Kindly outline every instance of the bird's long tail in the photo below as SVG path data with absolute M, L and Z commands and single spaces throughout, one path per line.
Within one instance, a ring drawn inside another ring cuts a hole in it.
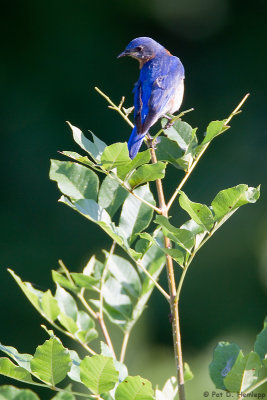
M 140 134 L 137 133 L 137 131 L 136 126 L 134 127 L 128 142 L 129 155 L 131 159 L 135 158 L 139 150 L 146 135 L 146 133 Z

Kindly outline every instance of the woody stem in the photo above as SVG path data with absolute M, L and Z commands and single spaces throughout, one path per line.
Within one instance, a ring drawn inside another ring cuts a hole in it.
M 169 293 L 170 297 L 169 302 L 170 306 L 172 329 L 173 341 L 177 375 L 178 388 L 179 396 L 179 400 L 185 400 L 184 378 L 181 339 L 180 325 L 179 316 L 178 303 L 176 300 L 176 285 L 174 273 L 173 263 L 173 259 L 170 255 L 166 255 L 166 260 L 167 276 L 169 288 Z M 168 218 L 168 210 L 166 205 L 162 182 L 160 179 L 156 180 L 156 185 L 159 203 L 159 207 L 161 210 L 162 215 Z M 151 153 L 151 162 L 156 164 L 157 160 L 153 143 L 153 140 L 149 134 L 147 136 L 147 145 L 150 149 Z M 170 239 L 164 236 L 164 244 L 165 248 L 170 248 L 171 244 Z

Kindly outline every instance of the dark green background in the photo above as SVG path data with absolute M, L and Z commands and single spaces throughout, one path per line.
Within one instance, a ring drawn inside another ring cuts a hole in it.
M 209 121 L 226 117 L 248 91 L 252 94 L 243 108 L 244 112 L 232 121 L 232 129 L 212 144 L 184 188 L 192 200 L 209 203 L 220 189 L 244 183 L 254 186 L 262 183 L 262 196 L 257 204 L 244 207 L 215 236 L 199 254 L 187 276 L 182 295 L 181 311 L 183 340 L 186 359 L 192 359 L 196 366 L 195 374 L 205 366 L 205 379 L 208 380 L 206 367 L 212 356 L 212 347 L 217 340 L 234 338 L 249 349 L 266 313 L 267 259 L 266 159 L 267 155 L 266 92 L 266 71 L 267 9 L 265 0 L 256 0 L 252 2 L 219 0 L 148 0 L 122 1 L 57 0 L 49 1 L 5 1 L 1 11 L 1 53 L 0 76 L 1 98 L 1 234 L 0 288 L 1 322 L 1 342 L 18 348 L 22 352 L 32 352 L 46 337 L 39 326 L 42 321 L 23 296 L 5 269 L 10 266 L 25 280 L 33 282 L 44 290 L 51 286 L 50 270 L 57 267 L 57 259 L 62 258 L 71 270 L 80 271 L 91 254 L 109 244 L 103 232 L 57 201 L 59 194 L 55 184 L 48 179 L 49 159 L 60 157 L 57 150 L 77 150 L 65 121 L 67 120 L 85 131 L 89 129 L 109 144 L 118 141 L 127 141 L 131 130 L 118 115 L 107 109 L 107 103 L 92 89 L 97 85 L 118 102 L 122 95 L 126 95 L 126 106 L 132 106 L 132 87 L 138 76 L 138 67 L 135 61 L 128 59 L 117 60 L 116 55 L 136 36 L 150 36 L 159 41 L 182 60 L 186 73 L 186 91 L 182 109 L 195 108 L 185 119 L 194 126 L 198 126 L 201 135 Z M 162 298 L 155 294 L 140 324 L 141 330 L 131 342 L 133 349 L 129 351 L 130 373 L 139 373 L 161 383 L 174 371 L 171 359 L 167 357 L 171 351 L 171 338 L 167 309 Z M 166 192 L 170 194 L 181 174 L 170 170 L 170 177 L 166 184 Z M 171 360 L 165 363 L 171 370 L 163 372 L 164 359 Z M 146 341 L 151 341 L 152 347 L 147 351 Z M 203 381 L 198 390 L 207 389 Z M 186 220 L 183 214 L 179 221 Z

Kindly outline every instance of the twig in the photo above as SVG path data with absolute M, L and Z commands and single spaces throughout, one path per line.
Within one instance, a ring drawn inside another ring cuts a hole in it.
M 110 251 L 106 259 L 103 270 L 100 283 L 100 297 L 99 301 L 100 305 L 99 307 L 99 311 L 97 314 L 97 319 L 98 321 L 104 336 L 107 344 L 114 358 L 115 359 L 116 359 L 116 355 L 109 335 L 104 319 L 103 312 L 103 287 L 106 274 L 108 270 L 108 264 L 111 256 L 113 255 L 116 244 L 116 243 L 117 242 L 113 241 Z
M 168 283 L 169 287 L 170 299 L 170 306 L 172 325 L 172 329 L 174 350 L 176 366 L 177 377 L 179 397 L 179 400 L 185 400 L 184 380 L 183 361 L 182 353 L 181 338 L 179 316 L 178 304 L 175 300 L 176 296 L 176 284 L 175 280 L 173 264 L 173 260 L 170 255 L 166 255 L 166 262 Z M 162 215 L 168 218 L 168 210 L 166 204 L 161 180 L 159 178 L 156 182 L 156 186 L 158 195 L 159 203 Z M 157 161 L 156 155 L 152 138 L 148 135 L 147 145 L 150 149 L 151 153 L 151 157 L 152 163 L 156 163 Z M 164 244 L 165 248 L 170 248 L 171 244 L 170 239 L 164 236 Z
M 103 97 L 104 97 L 111 106 L 109 106 L 109 108 L 114 110 L 118 112 L 129 125 L 130 125 L 133 129 L 134 125 L 129 119 L 127 115 L 123 112 L 121 108 L 122 108 L 123 103 L 125 99 L 123 96 L 122 99 L 119 105 L 120 106 L 116 106 L 116 104 L 104 93 L 97 87 L 95 87 L 95 90 Z
M 122 364 L 125 358 L 126 350 L 127 347 L 130 334 L 130 331 L 126 331 L 124 334 L 121 350 L 120 357 L 120 361 Z
M 182 180 L 177 188 L 173 194 L 167 205 L 167 210 L 169 210 L 179 192 L 182 188 L 186 182 L 200 159 L 208 147 L 211 142 L 207 142 L 204 146 L 201 151 L 196 158 Z M 238 105 L 230 115 L 225 122 L 224 125 L 225 126 L 228 124 L 233 117 L 241 112 L 240 109 L 249 96 L 249 93 L 244 96 L 244 97 Z
M 134 260 L 135 262 L 143 271 L 155 285 L 157 288 L 163 295 L 167 300 L 168 302 L 170 301 L 170 297 L 168 293 L 163 289 L 153 277 L 143 265 L 141 262 L 142 261 L 138 261 Z

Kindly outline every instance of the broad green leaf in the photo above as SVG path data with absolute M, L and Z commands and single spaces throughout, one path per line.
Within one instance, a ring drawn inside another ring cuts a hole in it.
M 138 153 L 134 159 L 129 163 L 124 166 L 119 168 L 119 171 L 117 171 L 120 178 L 124 180 L 129 176 L 131 172 L 141 166 L 141 165 L 148 164 L 151 158 L 150 150 L 148 149 L 146 150 Z
M 180 148 L 183 152 L 187 152 L 187 151 L 190 146 L 193 147 L 197 147 L 196 129 L 192 129 L 192 128 L 189 124 L 185 122 L 180 119 L 179 119 L 174 122 L 174 124 L 167 129 L 164 129 L 164 132 L 167 137 L 178 144 Z
M 114 359 L 113 360 L 115 368 L 119 373 L 119 375 L 118 379 L 120 382 L 124 380 L 128 375 L 128 371 L 126 366 L 121 362 L 118 361 Z M 101 341 L 100 343 L 101 349 L 101 355 L 113 358 L 113 357 L 112 353 L 110 349 L 105 343 Z
M 128 181 L 131 187 L 134 188 L 150 181 L 155 181 L 156 179 L 160 179 L 164 178 L 165 174 L 165 172 L 166 164 L 162 162 L 158 162 L 154 164 L 148 164 L 140 166 L 131 176 Z
M 78 355 L 76 351 L 72 350 L 69 350 L 69 354 L 72 362 L 70 371 L 68 373 L 69 378 L 72 380 L 77 382 L 81 382 L 80 377 L 80 366 L 81 360 Z
M 122 204 L 128 195 L 128 192 L 114 179 L 109 176 L 107 176 L 102 183 L 99 191 L 98 204 L 107 211 L 111 218 L 113 216 Z
M 92 157 L 95 161 L 100 162 L 101 158 L 101 156 L 106 146 L 106 144 L 95 136 L 92 132 L 93 142 L 86 138 L 80 129 L 72 125 L 68 122 L 69 125 L 72 130 L 74 141 Z
M 230 371 L 237 359 L 244 357 L 238 345 L 233 343 L 223 342 L 219 342 L 216 347 L 213 354 L 213 360 L 209 366 L 209 370 L 210 376 L 212 380 L 216 387 L 216 388 L 220 389 L 225 390 L 225 385 L 224 380 L 227 375 Z
M 261 362 L 260 358 L 258 354 L 254 352 L 250 352 L 248 355 L 244 356 L 238 357 L 231 369 L 225 378 L 224 381 L 225 386 L 228 391 L 233 392 L 242 393 L 254 384 L 255 384 L 258 378 L 259 370 L 261 367 Z
M 2 344 L 0 344 L 0 350 L 4 352 L 6 354 L 11 358 L 16 361 L 17 364 L 21 367 L 31 372 L 30 364 L 31 358 L 32 360 L 32 355 L 28 354 L 21 354 L 13 347 L 9 346 L 5 346 Z
M 131 160 L 129 156 L 129 152 L 128 150 L 127 143 L 122 143 L 118 142 L 106 147 L 101 157 L 101 162 L 102 166 L 104 169 L 109 171 L 115 168 L 123 167 L 124 165 L 129 163 L 130 165 Z
M 262 330 L 257 336 L 254 348 L 254 351 L 259 355 L 261 359 L 263 359 L 267 358 L 267 317 L 266 317 L 264 322 L 264 326 Z
M 91 221 L 97 224 L 114 240 L 121 246 L 125 245 L 126 239 L 122 235 L 121 230 L 116 227 L 112 221 L 108 213 L 100 206 L 94 201 L 89 199 L 85 199 L 79 200 L 73 203 L 69 201 L 66 197 L 62 196 L 60 200 L 62 202 L 73 208 Z
M 194 237 L 195 242 L 194 249 L 198 249 L 198 248 L 205 236 L 206 236 L 207 232 L 204 227 L 198 224 L 192 219 L 190 219 L 190 220 L 184 223 L 180 228 L 181 229 L 189 230 Z
M 184 363 L 184 378 L 185 382 L 186 382 L 193 379 L 194 376 L 188 364 L 189 363 Z
M 53 321 L 57 318 L 60 312 L 60 310 L 58 306 L 57 301 L 52 295 L 50 289 L 43 294 L 41 302 L 42 310 L 48 320 Z
M 181 192 L 179 199 L 180 206 L 185 210 L 196 223 L 202 226 L 208 231 L 210 231 L 214 223 L 213 219 L 213 215 L 211 211 L 206 205 L 190 201 L 186 194 L 183 192 Z
M 154 393 L 151 382 L 139 376 L 128 376 L 124 381 L 119 384 L 116 390 L 115 395 L 115 400 L 124 400 L 128 399 L 135 400 L 154 400 Z
M 81 288 L 92 290 L 95 285 L 100 281 L 92 276 L 88 276 L 84 274 L 80 273 L 71 273 L 71 275 L 76 285 L 80 287 Z
M 76 400 L 74 396 L 70 393 L 66 392 L 60 392 L 50 400 Z
M 212 140 L 217 136 L 221 134 L 229 128 L 230 127 L 226 126 L 225 127 L 226 119 L 219 121 L 218 120 L 210 122 L 210 123 L 207 128 L 206 133 L 206 134 L 203 141 L 202 142 L 199 147 L 200 148 L 204 145 Z
M 8 269 L 8 270 L 25 295 L 35 308 L 41 313 L 42 313 L 41 307 L 40 306 L 40 302 L 43 295 L 43 292 L 40 291 L 33 288 L 31 284 L 28 282 L 23 282 L 20 277 L 15 274 L 11 269 Z
M 126 291 L 123 287 L 122 284 L 112 277 L 109 277 L 103 286 L 102 290 L 104 299 L 108 306 L 109 306 L 114 310 L 121 315 L 122 325 L 131 317 L 132 309 L 132 302 Z
M 98 337 L 98 333 L 95 328 L 95 324 L 93 320 L 87 313 L 83 311 L 79 311 L 78 313 L 77 320 L 76 322 L 79 330 L 75 333 L 75 335 L 81 342 L 85 343 L 89 343 L 93 340 Z
M 19 381 L 28 383 L 32 383 L 33 381 L 32 382 L 31 374 L 27 370 L 20 366 L 16 366 L 10 359 L 6 358 L 0 358 L 0 374 Z
M 77 287 L 71 282 L 61 273 L 57 272 L 59 271 L 52 270 L 52 277 L 53 281 L 62 287 L 63 287 L 73 292 L 77 293 L 81 290 Z
M 63 194 L 75 200 L 86 198 L 96 200 L 98 191 L 99 183 L 98 177 L 93 171 L 86 167 L 82 165 L 68 161 L 51 160 L 50 179 L 56 181 L 59 189 Z
M 82 164 L 90 167 L 95 169 L 96 164 L 95 164 L 90 160 L 89 160 L 87 156 L 82 156 L 79 154 L 75 152 L 69 151 L 62 151 L 61 154 L 65 155 L 65 156 L 70 158 L 76 161 L 77 161 Z
M 115 277 L 117 281 L 121 283 L 122 287 L 125 289 L 128 294 L 134 297 L 138 297 L 140 295 L 142 288 L 140 279 L 138 274 L 133 266 L 130 262 L 125 259 L 121 257 L 116 255 L 112 255 L 108 260 L 108 269 L 111 274 Z
M 184 170 L 187 169 L 187 163 L 185 163 L 182 159 L 183 154 L 184 154 L 177 143 L 169 138 L 162 137 L 161 136 L 160 141 L 157 145 L 156 152 L 157 160 L 161 161 L 165 161 L 169 162 L 175 166 L 176 168 Z
M 162 228 L 164 235 L 168 237 L 178 245 L 183 248 L 187 251 L 190 252 L 195 243 L 194 236 L 189 230 L 177 228 L 171 224 L 167 218 L 163 216 L 159 215 L 157 215 L 154 221 L 157 225 L 158 223 Z
M 80 375 L 82 383 L 88 387 L 93 393 L 98 394 L 109 391 L 109 390 L 113 389 L 118 380 L 119 375 L 115 368 L 112 358 L 100 355 L 96 355 L 91 357 L 87 356 L 83 359 L 80 365 Z
M 120 229 L 128 240 L 130 245 L 135 238 L 135 234 L 139 233 L 148 227 L 152 219 L 153 215 L 153 209 L 148 206 L 132 195 L 130 194 L 125 201 L 123 205 L 119 225 Z M 134 190 L 134 194 L 135 193 L 144 199 L 152 204 L 156 204 L 155 203 L 152 193 L 151 193 L 148 185 L 144 185 Z
M 2 385 L 4 386 L 0 386 L 0 400 L 39 400 L 39 398 L 35 393 L 28 389 L 19 389 L 13 386 L 9 385 Z
M 220 191 L 213 200 L 211 204 L 215 215 L 215 221 L 219 221 L 225 217 L 228 214 L 232 212 L 239 207 L 245 204 L 250 203 L 255 203 L 258 199 L 260 195 L 260 187 L 255 188 L 246 186 L 245 184 L 241 184 L 234 187 Z
M 76 303 L 72 296 L 64 289 L 58 285 L 57 284 L 57 288 L 55 296 L 56 299 L 61 312 L 73 319 L 75 322 L 76 320 L 78 311 Z
M 40 379 L 45 382 L 54 386 L 65 378 L 70 370 L 71 366 L 71 359 L 69 354 L 58 339 L 54 337 L 48 340 L 42 345 L 38 346 L 33 357 L 31 361 L 31 369 L 34 374 Z
M 156 398 L 156 400 L 175 400 L 175 398 L 177 394 L 178 391 L 177 380 L 175 377 L 171 377 L 171 378 L 167 380 L 162 390 L 162 391 L 157 389 L 155 392 Z

